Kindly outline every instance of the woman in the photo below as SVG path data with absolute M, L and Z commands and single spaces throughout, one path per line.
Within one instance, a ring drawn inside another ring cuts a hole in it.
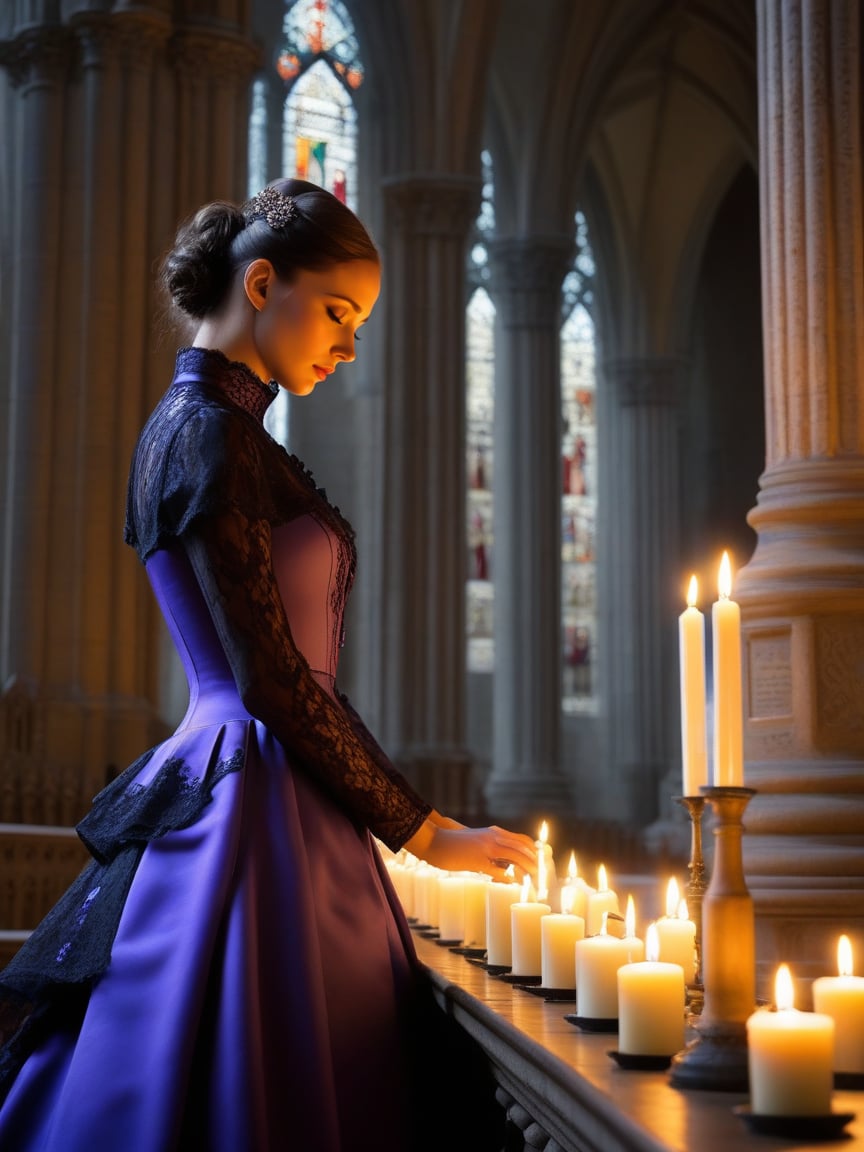
M 190 1152 L 272 1152 L 400 1152 L 419 1147 L 481 1148 L 486 1118 L 456 1128 L 445 1107 L 478 1071 L 459 1031 L 449 1032 L 418 971 L 412 940 L 373 838 L 447 869 L 482 870 L 499 879 L 511 863 L 523 875 L 536 865 L 532 839 L 497 828 L 470 829 L 440 816 L 403 780 L 336 685 L 337 659 L 356 558 L 352 529 L 299 461 L 271 439 L 261 421 L 279 386 L 305 396 L 355 353 L 355 343 L 380 294 L 380 257 L 363 225 L 338 198 L 307 182 L 282 179 L 240 207 L 218 201 L 182 225 L 162 268 L 172 303 L 196 323 L 191 345 L 179 351 L 173 381 L 144 428 L 132 457 L 125 537 L 141 559 L 189 677 L 189 708 L 177 730 L 101 792 L 77 830 L 94 859 L 0 977 L 5 1102 L 0 1110 L 0 1147 L 6 1152 Z M 444 1085 L 435 1080 L 443 1068 L 456 1074 Z

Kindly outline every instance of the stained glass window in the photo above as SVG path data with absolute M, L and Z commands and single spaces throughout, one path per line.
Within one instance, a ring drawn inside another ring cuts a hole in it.
M 249 132 L 249 195 L 253 194 L 277 176 L 294 175 L 327 188 L 356 211 L 357 205 L 357 116 L 352 95 L 363 83 L 364 73 L 357 40 L 348 10 L 342 0 L 287 0 L 285 7 L 280 39 L 275 49 L 272 67 L 253 84 Z M 265 418 L 269 431 L 281 442 L 288 443 L 290 400 L 282 390 Z M 268 171 L 268 157 L 278 158 L 278 171 Z M 273 111 L 281 106 L 278 121 Z
M 466 357 L 467 507 L 468 557 L 467 590 L 467 668 L 473 672 L 490 672 L 494 665 L 493 614 L 494 603 L 493 586 L 492 479 L 493 457 L 494 353 L 495 308 L 485 286 L 489 273 L 485 240 L 494 227 L 493 193 L 491 159 L 488 151 L 482 154 L 483 190 L 481 210 L 475 223 L 473 242 L 469 250 L 468 273 L 470 295 L 466 319 L 467 352 Z
M 573 267 L 562 285 L 561 380 L 563 415 L 562 458 L 562 593 L 563 709 L 572 712 L 590 710 L 596 705 L 596 578 L 595 527 L 597 504 L 597 450 L 595 394 L 595 335 L 592 317 L 594 266 L 584 214 L 578 212 L 575 219 L 577 252 Z

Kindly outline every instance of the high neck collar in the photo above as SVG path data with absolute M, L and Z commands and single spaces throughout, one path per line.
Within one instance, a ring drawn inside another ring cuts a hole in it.
M 266 412 L 278 393 L 279 387 L 275 381 L 265 382 L 244 363 L 229 360 L 221 351 L 194 347 L 180 349 L 177 355 L 177 373 L 186 372 L 199 373 L 211 379 L 231 401 L 257 419 L 262 421 Z

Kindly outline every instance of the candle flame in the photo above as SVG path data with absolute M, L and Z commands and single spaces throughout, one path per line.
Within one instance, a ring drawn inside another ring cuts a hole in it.
M 605 866 L 606 865 L 600 864 L 598 868 L 598 891 L 603 892 L 608 891 L 608 887 L 607 874 Z
M 668 883 L 666 901 L 666 915 L 673 918 L 676 917 L 680 897 L 678 884 L 676 878 L 672 876 Z
M 515 867 L 513 863 L 511 863 L 506 867 L 504 875 L 511 879 L 515 879 Z
M 688 608 L 692 608 L 696 606 L 698 599 L 698 583 L 696 575 L 694 573 L 690 578 L 686 600 Z
M 732 588 L 731 567 L 728 551 L 724 551 L 722 556 L 718 578 L 718 588 L 720 599 L 727 599 L 730 597 Z
M 548 839 L 548 829 L 547 822 L 544 820 L 541 825 L 539 836 L 540 842 L 545 844 Z
M 790 970 L 787 964 L 781 964 L 777 971 L 775 979 L 775 1004 L 778 1011 L 784 1011 L 791 1010 L 794 1006 L 794 987 Z
M 628 937 L 635 937 L 636 924 L 635 903 L 632 894 L 628 894 L 625 916 L 625 935 Z
M 656 923 L 652 922 L 648 926 L 646 933 L 645 951 L 646 961 L 656 962 L 659 958 L 660 948 L 659 935 Z
M 852 947 L 849 938 L 845 934 L 840 936 L 838 943 L 838 972 L 840 976 L 852 976 L 854 971 Z
M 571 851 L 570 859 L 568 869 L 568 876 L 571 883 L 577 878 L 577 863 L 575 853 L 575 851 Z
M 522 885 L 520 898 L 521 902 L 528 902 L 531 897 L 531 891 L 532 883 L 530 875 L 526 875 L 523 881 Z
M 689 919 L 688 907 L 686 899 L 682 898 L 679 903 L 677 909 L 677 914 L 678 918 L 685 921 Z

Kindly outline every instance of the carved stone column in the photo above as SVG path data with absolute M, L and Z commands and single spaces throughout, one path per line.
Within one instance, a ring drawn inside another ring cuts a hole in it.
M 598 548 L 604 579 L 599 590 L 601 641 L 608 654 L 602 665 L 602 695 L 614 720 L 608 731 L 607 771 L 614 776 L 605 790 L 616 808 L 608 816 L 643 825 L 658 817 L 661 786 L 673 768 L 679 773 L 677 616 L 682 609 L 679 528 L 679 404 L 686 371 L 685 361 L 672 357 L 607 359 L 602 368 L 602 412 L 606 426 L 602 439 Z
M 746 816 L 745 867 L 757 914 L 757 954 L 767 970 L 783 959 L 794 963 L 796 976 L 836 971 L 836 940 L 841 931 L 852 935 L 856 957 L 864 957 L 864 391 L 864 236 L 862 232 L 861 9 L 857 0 L 758 0 L 758 69 L 767 446 L 758 502 L 748 519 L 759 536 L 755 553 L 736 583 L 742 610 L 745 674 L 745 784 L 758 790 Z
M 502 820 L 521 815 L 525 819 L 568 813 L 569 791 L 561 764 L 561 470 L 560 313 L 561 285 L 572 258 L 572 238 L 554 236 L 496 241 L 490 245 L 491 293 L 497 308 L 501 339 L 496 350 L 494 512 L 495 586 L 494 635 L 495 642 L 493 770 L 485 787 L 490 812 Z
M 383 569 L 384 619 L 382 738 L 400 765 L 428 798 L 447 814 L 457 815 L 471 805 L 468 792 L 471 758 L 466 747 L 466 647 L 465 278 L 466 237 L 479 205 L 480 183 L 461 177 L 431 176 L 395 179 L 385 185 L 387 217 L 384 288 L 386 336 L 385 445 Z M 413 319 L 406 326 L 397 319 L 407 313 Z

